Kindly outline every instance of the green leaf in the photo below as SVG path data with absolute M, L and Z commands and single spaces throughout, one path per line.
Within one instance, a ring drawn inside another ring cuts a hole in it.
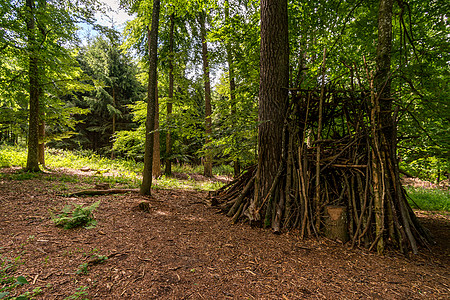
M 17 277 L 17 279 L 16 284 L 21 285 L 27 284 L 29 283 L 26 279 L 25 277 L 21 276 Z

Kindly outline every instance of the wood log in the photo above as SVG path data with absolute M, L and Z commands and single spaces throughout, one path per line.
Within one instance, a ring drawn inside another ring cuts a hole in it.
M 347 210 L 345 206 L 334 206 L 330 205 L 325 207 L 326 216 L 325 221 L 325 234 L 327 238 L 334 240 L 338 240 L 345 243 L 349 240 L 349 237 L 347 227 Z

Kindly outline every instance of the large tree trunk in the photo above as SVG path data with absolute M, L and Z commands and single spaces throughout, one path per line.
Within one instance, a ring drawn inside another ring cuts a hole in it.
M 208 148 L 211 141 L 212 128 L 211 117 L 211 92 L 209 71 L 209 67 L 208 50 L 206 38 L 206 13 L 201 12 L 199 16 L 199 21 L 201 29 L 202 52 L 203 70 L 203 74 L 205 93 L 205 145 L 206 153 L 204 161 L 204 175 L 212 178 L 212 156 L 209 152 Z
M 268 211 L 273 211 L 270 206 L 277 201 L 282 201 L 284 193 L 269 195 L 272 185 L 277 184 L 275 180 L 281 161 L 284 122 L 288 100 L 289 66 L 288 22 L 287 7 L 287 1 L 283 0 L 272 1 L 268 0 L 261 0 L 261 35 L 260 70 L 259 107 L 258 156 L 258 165 L 254 198 L 249 207 L 248 214 L 251 221 L 261 221 L 261 212 L 265 211 L 264 207 L 268 207 Z M 269 226 L 271 216 L 266 215 L 266 225 Z M 272 199 L 267 199 L 268 195 Z
M 156 86 L 155 97 L 155 123 L 154 127 L 155 133 L 154 131 L 153 156 L 153 162 L 152 171 L 153 177 L 157 178 L 162 175 L 161 174 L 161 170 L 160 149 L 160 144 L 159 123 L 159 107 L 158 90 L 158 86 Z
M 146 128 L 146 135 L 144 161 L 143 181 L 139 192 L 144 195 L 151 195 L 152 175 L 153 150 L 154 138 L 155 114 L 157 75 L 157 45 L 159 21 L 160 1 L 158 0 L 154 0 L 153 5 L 153 9 L 151 25 L 151 30 L 148 28 L 149 68 L 149 78 L 147 94 L 148 94 Z
M 167 106 L 167 122 L 166 145 L 165 173 L 165 174 L 169 176 L 172 174 L 172 163 L 171 159 L 172 151 L 171 129 L 172 119 L 173 99 L 174 91 L 174 68 L 173 64 L 174 58 L 174 23 L 174 13 L 172 13 L 170 17 L 169 47 L 169 86 Z
M 39 81 L 39 58 L 38 47 L 36 43 L 35 32 L 35 24 L 34 13 L 35 9 L 33 0 L 27 0 L 26 3 L 27 10 L 26 14 L 27 26 L 29 61 L 29 92 L 30 96 L 29 111 L 29 122 L 28 145 L 28 151 L 26 169 L 28 171 L 40 171 L 39 164 L 39 96 L 40 92 Z

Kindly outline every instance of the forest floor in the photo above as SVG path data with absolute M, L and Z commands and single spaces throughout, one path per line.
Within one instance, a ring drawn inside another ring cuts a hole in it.
M 25 277 L 30 283 L 12 291 L 12 295 L 39 288 L 40 292 L 35 299 L 312 299 L 450 299 L 450 217 L 448 213 L 417 212 L 420 219 L 435 237 L 436 244 L 427 249 L 422 249 L 419 255 L 407 257 L 392 252 L 382 257 L 359 248 L 351 249 L 347 246 L 325 239 L 300 240 L 297 231 L 276 235 L 269 230 L 251 227 L 247 224 L 231 224 L 230 219 L 205 204 L 208 192 L 181 190 L 154 190 L 151 198 L 134 193 L 74 198 L 61 196 L 62 183 L 65 191 L 75 191 L 93 186 L 57 181 L 65 175 L 62 171 L 49 171 L 40 177 L 26 180 L 14 180 L 7 176 L 18 169 L 0 169 L 0 253 L 2 272 Z M 66 230 L 55 226 L 50 216 L 51 211 L 57 213 L 67 204 L 91 204 L 100 199 L 101 203 L 94 214 L 98 224 L 92 230 L 83 228 Z M 143 199 L 149 201 L 150 209 L 147 213 L 136 207 Z M 6 260 L 16 267 L 6 270 Z

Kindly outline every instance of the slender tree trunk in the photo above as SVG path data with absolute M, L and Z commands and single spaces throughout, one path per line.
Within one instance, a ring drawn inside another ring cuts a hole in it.
M 28 145 L 28 152 L 26 170 L 29 171 L 40 171 L 39 166 L 39 96 L 40 92 L 39 83 L 39 73 L 38 66 L 39 62 L 38 51 L 35 35 L 34 5 L 34 1 L 28 0 L 26 2 L 27 11 L 26 13 L 28 37 L 29 61 L 29 92 L 30 96 L 29 111 L 29 122 Z
M 158 90 L 158 86 L 156 86 L 155 97 L 155 115 L 154 140 L 153 147 L 154 145 L 153 154 L 153 164 L 152 171 L 153 177 L 157 178 L 161 176 L 161 170 L 160 149 L 160 144 L 159 123 L 159 107 Z
M 143 180 L 140 190 L 140 193 L 144 195 L 151 195 L 152 175 L 153 150 L 154 138 L 155 113 L 157 76 L 157 45 L 159 21 L 160 1 L 158 0 L 154 0 L 153 5 L 153 9 L 151 25 L 151 30 L 148 28 L 149 68 L 148 97 L 147 107 L 146 130 L 146 135 L 144 161 Z
M 231 41 L 230 37 L 227 38 L 226 45 L 227 57 L 227 61 L 229 72 L 230 99 L 231 105 L 231 117 L 233 121 L 237 117 L 236 107 L 237 103 L 236 102 L 235 89 L 236 91 L 235 78 L 233 60 L 233 53 Z M 228 31 L 230 35 L 231 30 L 230 26 L 229 7 L 229 2 L 230 1 L 226 0 L 224 5 L 225 9 L 225 20 L 228 27 Z M 235 159 L 233 162 L 234 174 L 235 177 L 239 176 L 240 172 L 240 166 L 239 159 Z
M 174 14 L 172 13 L 170 17 L 169 47 L 169 87 L 168 96 L 169 98 L 167 104 L 167 123 L 166 146 L 166 153 L 165 170 L 165 174 L 169 176 L 172 174 L 172 163 L 171 159 L 172 151 L 171 129 L 172 119 L 173 99 L 174 89 L 174 68 L 173 64 L 174 58 L 174 40 L 173 36 L 174 34 Z
M 116 115 L 117 114 L 113 113 L 112 120 L 112 133 L 111 137 L 113 137 L 115 133 L 116 129 Z M 113 101 L 113 107 L 116 108 L 116 95 L 114 86 L 112 87 Z M 111 148 L 111 159 L 115 159 L 115 154 L 113 149 L 114 143 L 112 143 Z
M 201 12 L 199 18 L 201 29 L 202 50 L 203 72 L 205 91 L 205 145 L 206 153 L 204 163 L 204 175 L 212 178 L 212 156 L 209 152 L 208 148 L 211 141 L 212 128 L 211 117 L 211 92 L 209 72 L 209 68 L 208 51 L 206 37 L 206 29 L 205 25 L 206 21 L 206 14 L 203 12 Z
M 380 0 L 378 18 L 378 39 L 376 65 L 377 68 L 374 80 L 374 84 L 377 94 L 380 110 L 380 119 L 382 126 L 382 131 L 390 143 L 395 143 L 395 140 L 393 136 L 394 129 L 393 128 L 391 91 L 391 76 L 390 72 L 392 40 L 392 20 L 393 0 Z
M 266 200 L 270 190 L 276 190 L 271 187 L 277 184 L 276 175 L 280 166 L 283 140 L 282 141 L 285 114 L 287 106 L 289 78 L 289 53 L 287 0 L 261 0 L 261 32 L 260 67 L 259 110 L 258 153 L 258 168 L 256 177 L 255 196 L 249 207 L 248 214 L 250 221 L 261 221 L 261 211 L 264 205 L 269 211 L 273 211 L 270 200 Z
M 41 118 L 39 125 L 39 164 L 41 164 L 45 169 L 45 121 L 42 119 Z

